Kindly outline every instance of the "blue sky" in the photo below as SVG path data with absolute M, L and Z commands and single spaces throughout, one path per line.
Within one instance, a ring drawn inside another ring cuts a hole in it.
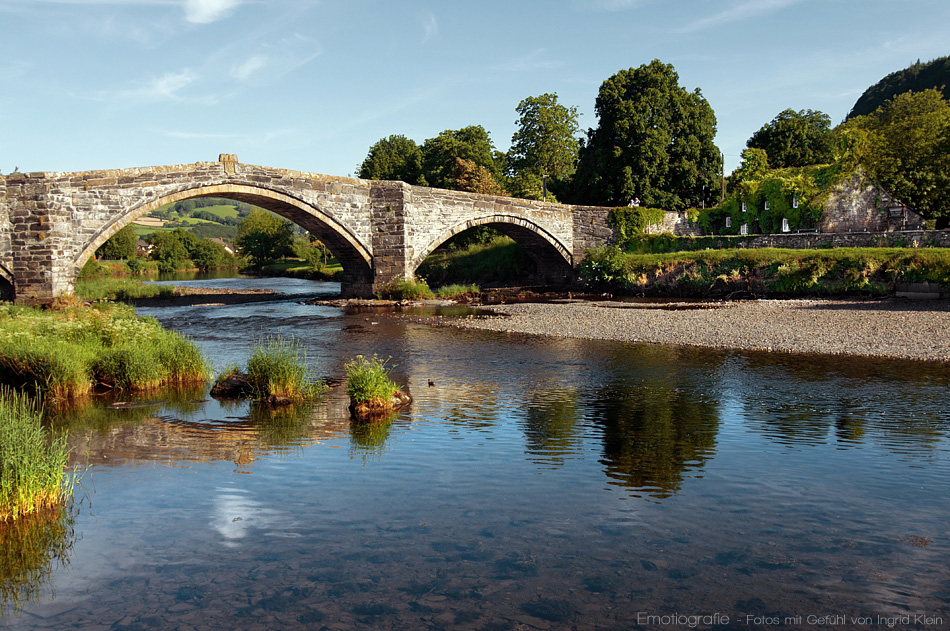
M 420 143 L 446 129 L 483 124 L 500 150 L 507 150 L 515 130 L 517 102 L 526 97 L 556 91 L 562 104 L 578 106 L 582 129 L 596 126 L 594 103 L 600 84 L 617 71 L 659 59 L 675 66 L 686 89 L 699 87 L 718 115 L 717 144 L 726 156 L 727 172 L 734 168 L 749 136 L 785 108 L 822 110 L 840 123 L 863 90 L 891 71 L 950 53 L 950 4 L 945 0 L 585 0 L 443 2 L 359 0 L 0 0 L 0 171 L 74 171 L 216 160 L 219 153 L 236 153 L 242 162 L 336 175 L 354 174 L 373 142 L 392 134 L 404 134 Z

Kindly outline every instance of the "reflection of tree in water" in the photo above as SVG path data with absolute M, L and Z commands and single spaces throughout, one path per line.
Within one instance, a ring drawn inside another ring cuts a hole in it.
M 685 471 L 702 467 L 715 453 L 715 444 L 720 420 L 718 405 L 689 390 L 676 390 L 673 386 L 654 385 L 626 385 L 607 387 L 598 393 L 594 404 L 594 420 L 601 426 L 603 434 L 603 464 L 612 483 L 636 489 L 657 498 L 667 498 L 680 489 Z
M 771 440 L 788 445 L 819 445 L 833 442 L 842 448 L 873 441 L 900 453 L 915 452 L 927 457 L 946 439 L 950 425 L 945 411 L 946 373 L 935 372 L 930 365 L 860 358 L 784 357 L 764 358 L 755 356 L 749 359 L 744 370 L 736 371 L 735 390 L 742 402 L 746 421 L 750 428 Z
M 53 594 L 52 575 L 54 569 L 65 566 L 68 562 L 68 555 L 74 543 L 74 512 L 71 504 L 26 515 L 16 520 L 0 521 L 0 616 L 17 612 L 25 603 L 38 602 L 43 593 Z
M 525 418 L 521 421 L 526 443 L 526 448 L 530 460 L 538 463 L 559 466 L 572 455 L 580 451 L 581 440 L 577 434 L 576 425 L 579 417 L 578 400 L 578 391 L 574 388 L 549 388 L 534 391 L 529 395 L 530 399 Z

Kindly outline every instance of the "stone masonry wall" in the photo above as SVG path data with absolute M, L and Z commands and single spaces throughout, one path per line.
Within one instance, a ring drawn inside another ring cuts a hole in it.
M 924 228 L 924 220 L 908 208 L 903 217 L 888 217 L 888 208 L 892 205 L 900 206 L 889 193 L 861 174 L 856 174 L 848 181 L 838 186 L 830 199 L 826 202 L 823 215 L 819 226 L 822 232 L 883 232 L 896 229 L 916 230 Z
M 519 241 L 542 266 L 562 267 L 574 265 L 574 219 L 571 206 L 507 197 L 500 197 L 413 186 L 409 190 L 406 218 L 406 250 L 410 273 L 437 247 L 453 235 L 475 226 L 489 224 Z
M 11 234 L 12 226 L 10 222 L 9 207 L 7 197 L 7 192 L 6 177 L 0 174 L 0 275 L 8 280 L 12 280 L 11 276 L 13 263 L 12 259 L 11 238 Z

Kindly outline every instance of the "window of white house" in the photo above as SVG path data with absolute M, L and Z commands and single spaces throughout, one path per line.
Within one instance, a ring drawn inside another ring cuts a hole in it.
M 770 208 L 770 204 L 769 200 L 765 200 L 764 205 L 764 210 L 768 211 Z
M 731 216 L 726 216 L 725 221 L 725 227 L 730 228 L 728 227 L 732 227 L 732 220 Z
M 741 205 L 741 212 L 745 213 L 746 212 L 747 212 L 746 202 L 742 202 Z
M 782 221 L 782 232 L 790 232 L 790 227 L 789 222 L 787 218 L 783 218 Z
M 740 234 L 743 235 L 747 235 L 748 233 L 748 224 L 745 223 L 740 226 Z
M 792 200 L 792 208 L 796 208 L 796 210 L 799 206 L 799 200 L 797 194 L 794 194 Z

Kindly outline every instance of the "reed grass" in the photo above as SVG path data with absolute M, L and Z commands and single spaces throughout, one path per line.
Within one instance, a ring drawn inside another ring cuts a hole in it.
M 452 284 L 439 287 L 436 293 L 441 298 L 454 298 L 475 295 L 480 293 L 480 287 L 476 284 Z
M 68 460 L 69 451 L 65 434 L 51 438 L 41 424 L 41 413 L 35 401 L 24 393 L 6 388 L 0 388 L 0 522 L 15 520 L 22 516 L 61 505 L 72 493 L 73 479 L 67 476 L 64 470 Z
M 417 300 L 432 299 L 434 294 L 424 280 L 413 278 L 403 278 L 389 283 L 382 287 L 377 293 L 379 298 L 391 300 Z
M 144 390 L 167 385 L 179 385 L 204 381 L 209 373 L 207 363 L 196 346 L 191 341 L 177 333 L 167 331 L 153 318 L 137 317 L 130 307 L 118 304 L 102 303 L 93 308 L 75 307 L 62 310 L 43 310 L 6 305 L 0 307 L 0 383 L 28 390 L 58 399 L 79 397 L 90 392 L 96 387 L 106 387 L 122 391 Z
M 255 396 L 261 398 L 273 395 L 298 400 L 314 397 L 324 392 L 324 385 L 313 381 L 306 366 L 306 351 L 295 338 L 285 339 L 279 336 L 267 336 L 257 340 L 252 354 L 247 363 L 247 377 Z

